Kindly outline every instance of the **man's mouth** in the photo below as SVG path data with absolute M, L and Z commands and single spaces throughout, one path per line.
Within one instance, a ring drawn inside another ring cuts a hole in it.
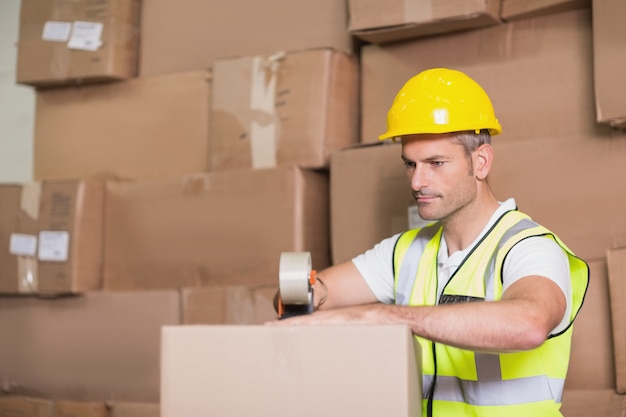
M 422 196 L 415 199 L 418 204 L 423 203 L 429 203 L 435 200 L 436 198 L 437 197 L 429 196 Z

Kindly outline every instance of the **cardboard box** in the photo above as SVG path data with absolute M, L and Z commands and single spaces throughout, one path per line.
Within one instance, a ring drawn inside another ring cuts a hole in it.
M 335 152 L 331 155 L 331 243 L 333 264 L 344 262 L 372 247 L 381 240 L 408 229 L 409 225 L 409 208 L 414 205 L 414 199 L 411 194 L 411 187 L 401 160 L 401 144 L 384 142 L 374 145 L 357 147 Z
M 296 2 L 289 0 L 268 0 L 261 2 L 253 0 L 235 0 L 226 2 L 218 0 L 183 0 L 175 2 L 168 0 L 151 0 L 143 2 L 141 21 L 142 37 L 140 55 L 140 77 L 152 75 L 208 68 L 219 58 L 242 56 L 270 55 L 280 51 L 288 51 L 327 47 L 349 52 L 353 51 L 353 43 L 347 27 L 347 8 L 344 1 L 330 0 L 303 0 Z
M 591 0 L 504 0 L 500 0 L 502 1 L 500 18 L 504 21 L 510 21 L 535 17 L 548 14 L 559 13 L 582 8 L 591 8 Z
M 626 220 L 623 215 L 626 210 L 626 183 L 618 179 L 626 177 L 626 167 L 623 163 L 626 157 L 626 133 L 621 135 L 580 137 L 574 136 L 559 138 L 547 136 L 538 136 L 535 141 L 509 141 L 495 137 L 494 142 L 495 156 L 488 182 L 499 201 L 514 196 L 519 209 L 554 232 L 579 256 L 587 260 L 605 258 L 607 249 L 626 246 Z M 582 220 L 591 216 L 592 221 Z M 611 196 L 610 201 L 605 201 L 607 196 Z
M 260 324 L 277 319 L 277 314 L 273 306 L 273 300 L 278 288 L 278 277 L 276 277 L 276 284 L 270 285 L 253 285 L 223 286 L 219 285 L 201 288 L 186 288 L 182 290 L 184 324 Z
M 69 178 L 86 178 L 111 175 L 124 178 L 140 179 L 176 176 L 208 170 L 209 92 L 208 71 L 198 71 L 157 77 L 149 77 L 114 83 L 58 89 L 38 90 L 36 98 L 34 144 L 34 179 Z
M 247 415 L 316 417 L 323 416 L 421 416 L 421 399 L 420 350 L 409 329 L 398 325 L 341 325 L 321 326 L 293 327 L 245 326 L 165 326 L 162 333 L 162 369 L 161 403 L 162 417 L 206 416 L 238 417 Z
M 569 367 L 565 385 L 565 390 L 615 390 L 615 364 L 613 347 L 611 322 L 612 318 L 609 302 L 609 275 L 607 271 L 607 263 L 605 259 L 589 261 L 590 273 L 589 287 L 582 307 L 574 323 L 573 335 Z
M 620 0 L 596 0 L 592 2 L 593 28 L 593 66 L 595 97 L 596 120 L 601 123 L 620 128 L 626 128 L 626 89 L 624 82 L 624 74 L 621 69 L 626 62 L 626 49 L 623 42 L 626 37 L 626 29 L 623 23 L 623 17 L 626 13 L 626 3 Z
M 387 43 L 477 28 L 500 23 L 500 0 L 454 0 L 448 1 L 428 0 L 424 1 L 416 0 L 348 0 L 350 17 L 348 26 L 352 35 L 364 41 L 377 44 Z
M 582 137 L 596 134 L 596 127 L 593 92 L 591 18 L 590 10 L 576 10 L 454 34 L 380 46 L 368 44 L 362 48 L 361 63 L 362 70 L 361 143 L 378 142 L 378 136 L 386 131 L 386 116 L 396 94 L 408 79 L 425 69 L 433 67 L 447 67 L 463 71 L 480 83 L 490 97 L 504 132 L 497 141 L 526 140 L 549 136 L 567 137 L 571 136 Z
M 180 325 L 182 308 L 178 291 L 151 291 L 147 292 L 94 292 L 81 296 L 42 299 L 31 297 L 0 298 L 0 334 L 4 335 L 0 350 L 0 378 L 3 382 L 3 391 L 8 394 L 34 396 L 75 401 L 99 402 L 108 400 L 159 403 L 160 332 L 163 325 Z
M 2 184 L 0 187 L 0 293 L 11 293 L 17 291 L 18 278 L 18 262 L 16 262 L 15 255 L 11 254 L 10 249 L 11 236 L 18 232 L 18 224 L 17 220 L 20 207 L 20 202 L 22 190 L 21 184 Z
M 5 417 L 53 417 L 54 404 L 51 400 L 21 396 L 10 396 L 0 396 L 0 416 Z
M 0 416 L 5 417 L 159 417 L 159 411 L 160 407 L 158 403 L 109 402 L 81 402 L 8 395 L 10 396 L 0 396 Z
M 51 417 L 109 417 L 107 408 L 103 402 L 81 402 L 62 400 L 56 400 L 54 406 L 54 415 Z
M 34 86 L 44 86 L 68 84 L 78 84 L 131 78 L 137 75 L 137 63 L 139 40 L 139 0 L 107 0 L 95 2 L 87 0 L 61 1 L 35 0 L 21 0 L 19 39 L 17 45 L 17 59 L 16 82 Z
M 115 402 L 113 403 L 109 403 L 109 417 L 160 417 L 160 403 L 143 403 L 121 402 Z
M 598 390 L 565 390 L 563 397 L 563 404 L 560 412 L 567 417 L 588 417 L 592 416 L 603 417 L 623 417 L 626 413 L 626 397 L 616 394 L 614 390 Z
M 615 357 L 615 372 L 617 392 L 622 394 L 626 394 L 626 313 L 623 301 L 626 296 L 626 280 L 624 276 L 626 273 L 626 248 L 620 248 L 607 251 L 607 256 L 609 283 L 609 296 L 612 319 L 613 342 Z
M 358 142 L 358 100 L 359 84 L 356 58 L 343 52 L 330 49 L 313 49 L 268 56 L 251 56 L 218 60 L 213 64 L 210 148 L 210 171 L 249 168 L 262 168 L 293 165 L 309 168 L 320 168 L 329 165 L 329 152 Z
M 192 287 L 208 285 L 236 285 L 277 284 L 280 253 L 284 251 L 311 251 L 314 268 L 319 270 L 329 265 L 329 230 L 328 176 L 326 172 L 305 170 L 295 167 L 283 167 L 270 169 L 235 170 L 227 172 L 204 173 L 160 181 L 108 182 L 107 187 L 104 282 L 106 288 L 111 290 Z
M 14 208 L 12 215 L 14 224 L 12 233 L 3 236 L 10 255 L 0 267 L 0 293 L 10 294 L 25 293 L 52 294 L 81 292 L 100 289 L 102 285 L 102 264 L 104 197 L 104 183 L 99 181 L 65 180 L 50 180 L 23 184 L 19 188 L 19 207 L 15 207 L 16 187 L 10 184 L 1 194 L 10 193 L 12 197 L 6 201 Z M 7 225 L 12 216 L 6 216 Z

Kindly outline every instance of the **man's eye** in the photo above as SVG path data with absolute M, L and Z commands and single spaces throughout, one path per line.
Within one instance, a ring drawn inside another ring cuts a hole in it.
M 438 167 L 443 166 L 444 162 L 440 161 L 432 161 L 431 164 L 432 165 L 436 167 Z
M 414 169 L 416 165 L 415 162 L 409 161 L 403 161 L 403 163 L 406 169 Z

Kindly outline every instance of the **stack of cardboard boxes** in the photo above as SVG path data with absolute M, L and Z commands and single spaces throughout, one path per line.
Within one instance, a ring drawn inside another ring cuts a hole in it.
M 597 416 L 619 416 L 624 411 L 626 388 L 625 324 L 619 303 L 626 260 L 626 223 L 620 219 L 625 207 L 623 178 L 626 135 L 615 129 L 626 116 L 619 89 L 605 87 L 621 77 L 610 63 L 626 54 L 610 40 L 619 33 L 619 0 L 594 1 L 590 1 L 547 0 L 529 3 L 521 0 L 436 1 L 306 0 L 231 1 L 105 0 L 99 2 L 22 0 L 17 82 L 36 89 L 33 183 L 0 185 L 0 330 L 8 342 L 0 345 L 0 409 L 26 416 L 76 415 L 130 417 L 199 415 L 225 410 L 206 406 L 227 401 L 205 398 L 218 380 L 209 370 L 234 365 L 236 346 L 253 336 L 259 346 L 244 351 L 259 372 L 292 364 L 299 373 L 305 345 L 294 344 L 286 358 L 269 357 L 261 345 L 285 341 L 279 330 L 252 326 L 272 319 L 280 252 L 311 251 L 315 270 L 347 260 L 389 235 L 419 224 L 399 156 L 399 144 L 377 144 L 392 97 L 408 78 L 427 67 L 446 66 L 464 70 L 487 89 L 505 133 L 494 139 L 496 158 L 490 182 L 499 200 L 514 196 L 520 208 L 554 231 L 591 266 L 590 290 L 577 324 L 564 406 L 565 416 L 583 416 L 591 401 L 607 406 Z M 399 378 L 395 390 L 409 389 L 407 410 L 413 410 L 420 392 L 411 378 Z M 404 349 L 386 366 L 409 369 L 416 362 L 412 349 Z M 401 328 L 396 334 L 373 325 L 367 337 L 411 341 Z M 347 327 L 340 344 L 362 336 L 361 329 Z M 381 346 L 360 344 L 370 357 L 379 357 Z M 390 400 L 373 396 L 368 415 Z M 205 356 L 220 355 L 225 361 L 211 365 Z M 285 373 L 277 372 L 274 382 L 285 383 Z
M 33 183 L 1 186 L 0 231 L 4 248 L 0 286 L 0 328 L 10 342 L 0 350 L 0 370 L 4 391 L 0 409 L 34 415 L 46 406 L 58 416 L 78 414 L 127 416 L 158 412 L 160 399 L 160 338 L 163 325 L 200 324 L 256 324 L 275 319 L 272 303 L 277 284 L 280 252 L 310 250 L 318 270 L 330 265 L 328 161 L 331 151 L 357 143 L 359 76 L 344 3 L 333 0 L 298 3 L 281 0 L 265 4 L 249 1 L 232 2 L 107 0 L 95 2 L 23 0 L 21 13 L 17 82 L 36 88 Z

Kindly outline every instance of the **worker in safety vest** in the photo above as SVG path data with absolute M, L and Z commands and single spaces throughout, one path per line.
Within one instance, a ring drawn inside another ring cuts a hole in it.
M 277 321 L 276 325 L 343 323 L 408 324 L 421 346 L 423 381 L 423 416 L 475 416 L 496 417 L 561 416 L 560 405 L 569 361 L 573 322 L 582 305 L 589 279 L 589 268 L 556 235 L 518 210 L 513 198 L 499 203 L 486 181 L 495 156 L 490 137 L 502 133 L 491 102 L 481 86 L 462 72 L 445 68 L 434 68 L 422 72 L 410 79 L 399 91 L 388 113 L 387 130 L 379 139 L 401 140 L 401 156 L 421 218 L 429 222 L 426 227 L 406 231 L 384 240 L 354 259 L 319 272 L 314 292 L 315 313 Z

